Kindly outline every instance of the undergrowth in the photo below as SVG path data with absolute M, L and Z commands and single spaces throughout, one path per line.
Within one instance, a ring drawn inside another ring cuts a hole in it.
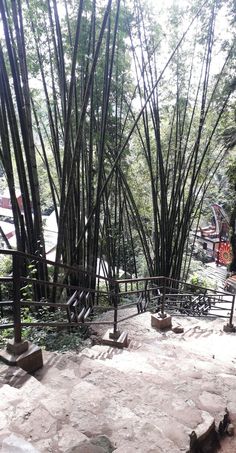
M 56 351 L 65 352 L 71 350 L 79 350 L 88 338 L 88 328 L 84 326 L 70 328 L 70 327 L 63 328 L 57 327 L 48 327 L 26 327 L 22 328 L 22 339 L 26 339 L 31 342 L 36 344 L 42 348 L 51 351 Z M 59 311 L 57 313 L 51 312 L 46 308 L 39 309 L 36 313 L 32 313 L 29 308 L 24 308 L 22 311 L 22 323 L 48 322 L 60 322 L 64 321 L 64 313 Z M 0 348 L 4 347 L 9 340 L 13 338 L 13 329 L 0 330 Z M 2 323 L 7 323 L 11 322 L 10 317 L 2 318 Z

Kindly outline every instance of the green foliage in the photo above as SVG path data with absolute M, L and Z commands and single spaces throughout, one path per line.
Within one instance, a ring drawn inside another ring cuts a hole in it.
M 84 344 L 84 342 L 87 338 L 87 334 L 79 329 L 70 333 L 69 333 L 64 329 L 60 331 L 56 328 L 46 328 L 42 329 L 32 328 L 25 328 L 22 332 L 22 338 L 32 342 L 36 344 L 46 350 L 51 351 L 55 351 L 64 352 L 72 350 L 78 350 L 82 348 Z M 12 329 L 6 329 L 0 331 L 0 347 L 4 347 L 11 338 L 12 340 Z
M 203 288 L 216 289 L 217 286 L 215 281 L 211 279 L 207 278 L 207 271 L 206 269 L 205 273 L 195 273 L 190 276 L 188 281 L 191 285 L 195 285 L 200 287 Z
M 226 173 L 231 187 L 232 191 L 234 191 L 236 186 L 236 155 L 235 151 L 231 153 L 230 158 L 228 162 L 228 168 L 226 169 Z
M 12 270 L 12 259 L 10 255 L 4 255 L 6 256 L 1 256 L 0 263 L 0 277 L 8 276 L 11 274 Z
M 35 320 L 33 316 L 30 311 L 30 308 L 28 307 L 24 307 L 22 308 L 21 309 L 21 322 L 24 323 L 24 322 L 26 323 L 30 323 L 34 321 Z
M 196 274 L 193 274 L 190 278 L 189 283 L 191 283 L 193 285 L 201 286 L 206 287 L 206 280 L 199 275 L 195 273 Z
M 86 335 L 79 329 L 70 333 L 69 333 L 64 329 L 58 332 L 58 329 L 48 328 L 42 329 L 28 329 L 25 336 L 28 340 L 36 344 L 49 351 L 55 351 L 64 352 L 72 350 L 79 350 L 83 345 L 84 340 L 86 339 Z
M 6 256 L 1 255 L 0 260 L 0 277 L 5 277 L 11 275 L 12 271 L 12 259 L 10 255 L 4 255 Z M 1 300 L 11 300 L 12 298 L 12 285 L 6 284 L 1 284 L 0 290 L 1 294 Z
M 72 328 L 69 333 L 69 328 L 47 327 L 43 328 L 31 327 L 24 327 L 22 330 L 22 338 L 32 342 L 47 350 L 64 352 L 70 350 L 77 350 L 81 348 L 88 336 L 88 330 L 86 326 L 76 328 Z M 31 309 L 27 307 L 28 308 L 22 308 L 21 313 L 21 322 L 24 323 L 49 322 L 53 322 L 65 320 L 65 312 L 60 310 L 56 313 L 52 312 L 46 307 L 40 308 L 37 312 L 33 313 Z M 12 339 L 13 333 L 12 329 L 0 330 L 0 347 L 4 347 L 11 337 Z M 6 318 L 2 320 L 5 324 L 10 321 Z
M 33 284 L 30 282 L 28 283 L 20 289 L 22 298 L 24 300 L 32 300 L 33 296 Z M 33 279 L 36 277 L 37 271 L 35 264 L 33 262 L 27 265 L 27 277 Z
M 104 295 L 99 295 L 98 301 L 98 305 L 105 308 L 110 306 L 109 299 L 110 298 L 108 298 Z
M 189 276 L 187 282 L 191 284 L 199 286 L 204 288 L 217 289 L 217 277 L 215 280 L 213 277 L 209 278 L 208 275 L 208 268 L 201 259 L 196 259 L 196 257 L 192 258 L 189 272 Z
M 12 329 L 3 329 L 5 330 L 0 330 L 0 347 L 4 346 L 6 344 L 8 340 L 12 338 Z M 3 321 L 5 321 L 4 319 Z

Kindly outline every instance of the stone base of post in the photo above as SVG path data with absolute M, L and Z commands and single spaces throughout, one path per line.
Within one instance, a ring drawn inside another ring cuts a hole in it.
M 27 341 L 23 341 L 19 343 L 14 343 L 14 339 L 7 344 L 6 349 L 0 350 L 0 360 L 10 366 L 18 366 L 28 373 L 31 373 L 37 370 L 43 366 L 43 362 L 42 351 L 39 347 Z
M 164 318 L 163 315 L 159 313 L 157 314 L 152 314 L 151 317 L 151 326 L 157 329 L 163 330 L 170 329 L 171 329 L 172 325 L 172 320 L 171 316 L 166 314 Z
M 105 334 L 102 339 L 102 344 L 114 347 L 121 348 L 128 347 L 129 342 L 128 339 L 128 332 L 125 331 L 121 332 L 116 332 L 114 335 L 113 329 L 109 329 Z
M 223 331 L 227 333 L 235 333 L 236 331 L 236 327 L 232 324 L 227 324 L 223 326 Z

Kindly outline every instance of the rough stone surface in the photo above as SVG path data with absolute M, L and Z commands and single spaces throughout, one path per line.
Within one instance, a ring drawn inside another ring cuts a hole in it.
M 112 453 L 173 453 L 186 452 L 189 448 L 189 436 L 193 430 L 201 437 L 211 428 L 214 418 L 218 422 L 217 416 L 228 408 L 232 425 L 236 423 L 236 379 L 235 375 L 236 355 L 236 334 L 223 333 L 223 320 L 211 320 L 182 318 L 180 322 L 185 331 L 180 335 L 175 335 L 173 331 L 160 331 L 150 328 L 150 313 L 144 313 L 137 317 L 126 321 L 120 326 L 129 333 L 130 342 L 127 349 L 119 349 L 98 344 L 79 353 L 60 354 L 44 352 L 44 367 L 35 372 L 33 376 L 18 368 L 0 364 L 0 450 L 12 434 L 42 453 Z M 227 436 L 223 440 L 221 453 L 236 453 L 236 438 Z M 106 329 L 104 325 L 97 329 L 98 337 L 102 337 Z M 124 310 L 123 316 L 128 315 L 133 311 Z M 108 315 L 103 315 L 102 320 L 108 320 Z M 178 323 L 179 317 L 173 320 Z

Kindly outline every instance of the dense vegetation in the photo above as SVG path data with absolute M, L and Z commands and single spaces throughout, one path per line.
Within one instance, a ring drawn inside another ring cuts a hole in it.
M 235 123 L 234 93 L 235 87 L 235 43 L 233 33 L 222 32 L 222 20 L 226 29 L 234 19 L 234 6 L 228 1 L 186 2 L 183 7 L 174 4 L 167 10 L 151 14 L 151 8 L 137 0 L 127 4 L 121 0 L 100 2 L 91 1 L 21 0 L 17 1 L 1 0 L 0 7 L 3 35 L 0 51 L 0 116 L 1 160 L 11 197 L 18 249 L 35 254 L 45 254 L 42 214 L 44 208 L 54 209 L 58 223 L 57 260 L 96 272 L 98 262 L 110 277 L 117 277 L 121 268 L 126 275 L 150 274 L 186 278 L 192 253 L 189 241 L 190 229 L 198 223 L 204 200 L 222 180 L 222 166 L 234 145 Z M 15 189 L 19 186 L 23 197 L 24 215 L 18 210 Z M 90 277 L 89 286 L 95 286 L 95 278 Z

